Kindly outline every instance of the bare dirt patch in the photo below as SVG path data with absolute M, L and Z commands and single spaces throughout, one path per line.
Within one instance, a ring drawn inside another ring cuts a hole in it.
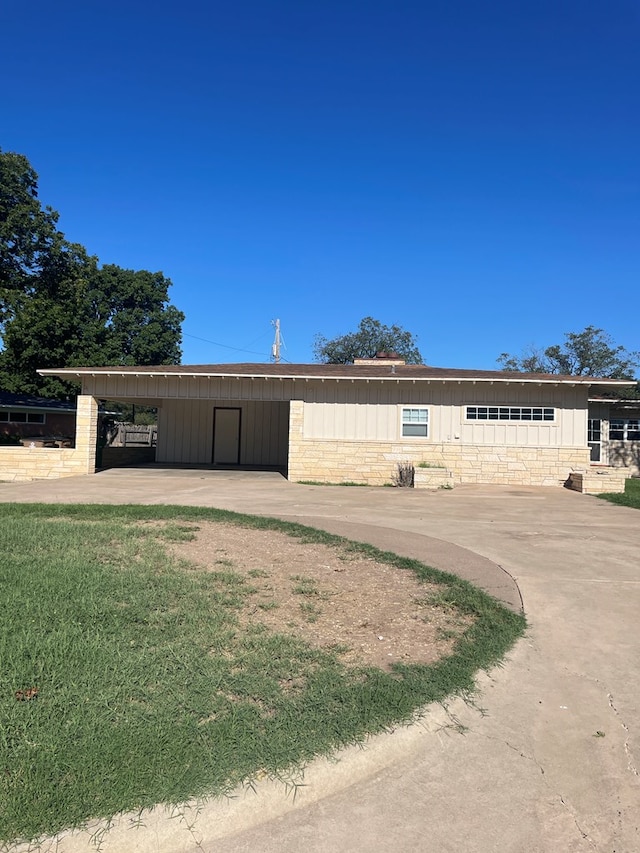
M 343 661 L 350 666 L 365 665 L 388 669 L 395 663 L 432 663 L 450 652 L 456 639 L 471 623 L 470 617 L 439 601 L 441 587 L 419 581 L 412 572 L 388 565 L 347 550 L 318 544 L 307 544 L 278 531 L 255 529 L 213 522 L 190 526 L 194 539 L 171 543 L 169 547 L 175 556 L 208 571 L 231 571 L 243 576 L 253 591 L 240 614 L 240 624 L 262 624 L 272 631 L 296 636 L 316 647 L 340 648 Z

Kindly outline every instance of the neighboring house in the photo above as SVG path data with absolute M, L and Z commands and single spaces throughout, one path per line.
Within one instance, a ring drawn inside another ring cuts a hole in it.
M 0 392 L 0 443 L 17 443 L 20 439 L 41 436 L 63 436 L 71 438 L 75 435 L 76 405 L 73 403 L 21 394 Z
M 85 448 L 85 459 L 91 460 L 98 400 L 107 399 L 158 407 L 157 462 L 168 464 L 267 467 L 281 470 L 293 481 L 390 483 L 400 463 L 445 468 L 453 483 L 489 483 L 539 485 L 563 485 L 571 472 L 589 469 L 591 463 L 588 437 L 589 397 L 617 393 L 635 383 L 586 377 L 435 368 L 422 365 L 407 365 L 400 359 L 378 358 L 347 365 L 235 364 L 179 366 L 46 369 L 40 373 L 82 382 L 82 395 L 78 399 L 78 434 L 76 446 Z
M 592 397 L 589 401 L 588 439 L 591 462 L 626 469 L 634 476 L 640 476 L 640 400 L 626 399 L 609 399 L 601 397 Z

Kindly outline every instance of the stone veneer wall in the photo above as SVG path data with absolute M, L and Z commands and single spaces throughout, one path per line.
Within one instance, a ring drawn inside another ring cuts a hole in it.
M 59 478 L 84 474 L 93 472 L 87 466 L 86 454 L 80 449 L 35 448 L 21 447 L 0 447 L 0 481 L 24 481 L 38 479 Z
M 564 486 L 571 470 L 589 468 L 589 449 L 580 447 L 515 447 L 484 445 L 465 445 L 450 443 L 426 443 L 404 440 L 395 442 L 377 441 L 331 440 L 304 439 L 303 434 L 303 402 L 291 400 L 290 417 L 288 477 L 291 481 L 310 480 L 335 483 L 350 481 L 376 485 L 391 483 L 399 462 L 410 462 L 416 466 L 421 462 L 442 466 L 450 472 L 453 484 L 472 483 L 554 486 Z
M 67 477 L 95 472 L 95 462 L 98 406 L 96 400 L 89 396 L 79 396 L 77 402 L 76 429 L 76 447 L 72 449 L 16 447 L 10 446 L 0 448 L 0 480 L 11 481 L 19 481 Z
M 622 467 L 627 468 L 629 473 L 633 476 L 640 476 L 640 442 L 636 441 L 627 442 L 617 441 L 608 441 L 608 443 L 606 451 L 609 465 L 616 467 Z

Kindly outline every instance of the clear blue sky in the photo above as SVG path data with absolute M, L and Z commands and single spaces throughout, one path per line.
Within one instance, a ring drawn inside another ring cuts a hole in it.
M 311 361 L 313 336 L 350 332 L 366 314 L 413 331 L 427 364 L 492 369 L 499 353 L 561 342 L 565 333 L 596 324 L 629 349 L 639 349 L 640 214 L 640 3 L 636 0 L 529 0 L 437 0 L 239 0 L 235 2 L 35 0 L 3 4 L 1 148 L 26 154 L 40 176 L 40 199 L 59 211 L 62 230 L 106 263 L 162 271 L 173 281 L 172 302 L 185 312 L 184 363 L 267 361 L 273 336 L 270 320 L 280 317 L 289 362 Z

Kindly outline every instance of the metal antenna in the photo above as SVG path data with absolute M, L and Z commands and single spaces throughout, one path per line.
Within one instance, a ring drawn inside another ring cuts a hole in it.
M 271 321 L 273 326 L 275 327 L 275 337 L 274 342 L 272 346 L 272 358 L 275 363 L 278 364 L 280 363 L 280 351 L 281 347 L 280 324 L 280 319 L 276 319 Z

